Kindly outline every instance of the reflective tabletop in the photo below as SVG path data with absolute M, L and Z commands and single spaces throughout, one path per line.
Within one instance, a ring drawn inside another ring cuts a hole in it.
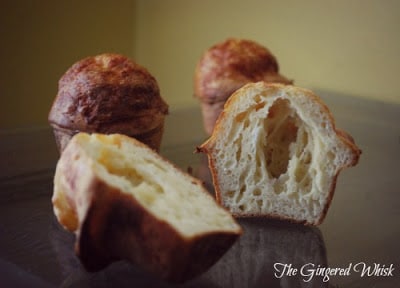
M 244 234 L 224 256 L 204 274 L 193 280 L 180 285 L 164 283 L 126 262 L 116 262 L 98 273 L 87 273 L 81 266 L 73 251 L 74 236 L 61 228 L 55 219 L 51 203 L 54 170 L 58 156 L 52 131 L 47 127 L 25 130 L 0 132 L 0 287 L 400 287 L 400 166 L 400 105 L 391 104 L 330 93 L 320 93 L 334 115 L 338 126 L 351 134 L 363 152 L 358 166 L 343 171 L 339 176 L 334 198 L 325 220 L 320 226 L 312 227 L 275 220 L 261 219 L 238 219 L 244 230 Z M 204 181 L 205 186 L 213 193 L 213 187 L 205 155 L 194 153 L 195 147 L 201 144 L 206 138 L 203 132 L 199 107 L 170 111 L 160 153 L 178 166 Z

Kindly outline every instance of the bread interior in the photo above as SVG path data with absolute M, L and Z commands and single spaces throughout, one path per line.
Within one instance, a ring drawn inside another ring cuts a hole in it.
M 267 96 L 257 91 L 245 95 L 230 106 L 230 110 L 220 124 L 220 135 L 216 138 L 212 156 L 216 164 L 221 201 L 229 210 L 238 215 L 247 215 L 270 214 L 313 223 L 319 219 L 329 198 L 328 196 L 333 187 L 334 179 L 341 168 L 351 162 L 352 156 L 351 152 L 344 144 L 337 140 L 332 121 L 319 105 L 300 95 L 288 95 L 279 93 Z
M 194 178 L 182 172 L 148 148 L 141 145 L 133 144 L 131 140 L 121 136 L 92 134 L 91 136 L 85 136 L 85 141 L 81 141 L 85 151 L 93 161 L 96 173 L 110 185 L 117 188 L 133 197 L 152 214 L 159 219 L 170 224 L 182 234 L 189 237 L 202 233 L 217 231 L 240 231 L 239 227 L 228 212 L 219 206 L 215 201 Z

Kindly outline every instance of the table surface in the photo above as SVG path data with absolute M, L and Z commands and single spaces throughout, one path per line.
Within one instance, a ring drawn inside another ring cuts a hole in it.
M 337 126 L 349 132 L 363 152 L 359 164 L 355 167 L 345 170 L 340 174 L 332 204 L 323 225 L 311 227 L 279 221 L 260 219 L 241 220 L 245 233 L 217 264 L 204 274 L 180 287 L 399 287 L 400 279 L 400 222 L 400 105 L 391 104 L 331 93 L 320 93 L 336 118 Z M 149 276 L 125 262 L 117 262 L 99 272 L 91 274 L 84 271 L 73 252 L 74 236 L 60 228 L 53 214 L 51 200 L 54 170 L 58 156 L 52 133 L 48 127 L 34 129 L 0 132 L 0 287 L 174 287 Z M 193 153 L 196 146 L 202 143 L 205 138 L 202 128 L 201 117 L 198 107 L 189 109 L 172 111 L 168 117 L 161 153 L 184 170 L 191 168 L 194 174 L 205 182 L 208 189 L 213 190 L 205 156 Z M 321 282 L 321 277 L 313 277 L 310 282 L 305 282 L 310 276 L 297 274 L 278 277 L 275 263 L 290 264 L 299 271 L 311 273 L 311 267 L 349 268 L 347 275 L 331 276 L 328 282 Z M 369 277 L 361 274 L 363 263 L 375 274 Z M 377 265 L 384 269 L 372 270 Z

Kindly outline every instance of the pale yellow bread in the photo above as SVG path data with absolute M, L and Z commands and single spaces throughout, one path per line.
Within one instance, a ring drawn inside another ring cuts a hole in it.
M 221 207 L 203 187 L 201 182 L 177 168 L 146 145 L 132 138 L 118 134 L 107 135 L 79 133 L 74 136 L 64 150 L 57 165 L 54 183 L 54 192 L 52 200 L 56 217 L 65 228 L 76 234 L 76 252 L 85 268 L 90 271 L 96 271 L 117 260 L 127 260 L 163 279 L 174 282 L 182 282 L 192 278 L 208 269 L 212 265 L 228 250 L 243 231 L 228 211 Z

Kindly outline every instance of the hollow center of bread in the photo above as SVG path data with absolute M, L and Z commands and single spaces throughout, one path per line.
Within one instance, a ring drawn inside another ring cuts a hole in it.
M 266 143 L 264 152 L 267 170 L 270 176 L 274 178 L 278 178 L 287 171 L 290 154 L 289 148 L 291 143 L 296 142 L 298 128 L 296 125 L 296 118 L 290 114 L 291 110 L 288 103 L 288 100 L 278 99 L 274 103 L 269 109 L 267 118 L 265 121 L 264 125 L 266 132 Z
M 114 142 L 112 136 L 103 136 L 102 142 L 98 141 L 91 143 L 86 150 L 95 160 L 98 173 L 102 174 L 109 184 L 117 188 L 123 193 L 129 194 L 157 219 L 172 226 L 183 235 L 188 237 L 204 233 L 211 233 L 216 230 L 231 231 L 239 228 L 233 220 L 230 214 L 219 206 L 197 181 L 174 167 L 173 165 L 161 158 L 155 153 L 144 147 L 130 144 L 130 141 Z
M 274 95 L 266 97 L 262 94 L 253 94 L 234 107 L 230 107 L 233 111 L 225 117 L 231 117 L 221 124 L 223 135 L 216 143 L 213 151 L 218 171 L 218 183 L 223 203 L 229 210 L 238 215 L 272 214 L 304 221 L 314 222 L 322 213 L 328 198 L 334 177 L 345 158 L 339 159 L 336 153 L 340 148 L 338 143 L 332 135 L 336 134 L 326 115 L 321 112 L 306 100 L 297 98 L 297 95 L 289 96 Z

